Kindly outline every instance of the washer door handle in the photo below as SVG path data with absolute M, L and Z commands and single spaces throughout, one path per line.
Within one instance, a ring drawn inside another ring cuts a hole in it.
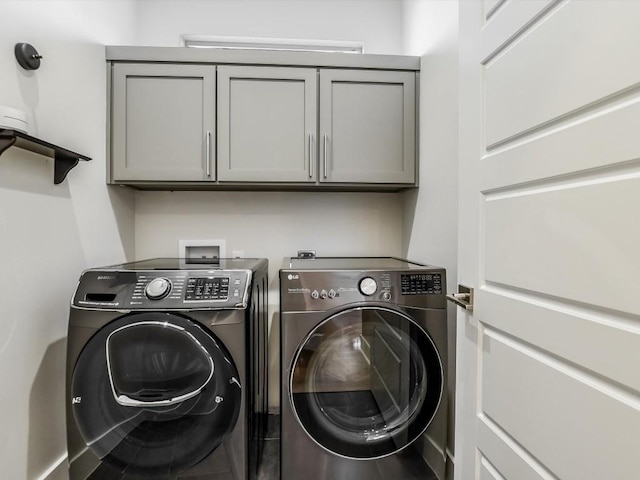
M 200 394 L 204 387 L 200 387 L 200 388 L 190 393 L 165 400 L 151 401 L 142 401 L 134 399 L 122 394 L 118 395 L 114 390 L 114 396 L 117 403 L 123 406 L 142 408 L 140 407 L 159 406 L 169 406 L 177 404 L 194 397 Z

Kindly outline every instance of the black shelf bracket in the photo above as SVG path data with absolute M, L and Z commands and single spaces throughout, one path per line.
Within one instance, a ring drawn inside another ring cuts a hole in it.
M 61 184 L 70 172 L 81 160 L 90 162 L 91 158 L 58 146 L 21 132 L 16 130 L 0 129 L 0 156 L 11 146 L 15 146 L 54 159 L 54 184 Z

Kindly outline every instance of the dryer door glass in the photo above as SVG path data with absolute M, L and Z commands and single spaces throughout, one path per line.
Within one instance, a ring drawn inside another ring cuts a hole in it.
M 238 374 L 230 355 L 216 338 L 194 321 L 176 314 L 159 312 L 127 315 L 112 322 L 97 332 L 88 342 L 78 358 L 72 378 L 72 406 L 74 418 L 87 446 L 103 461 L 128 474 L 153 478 L 163 478 L 194 466 L 210 454 L 230 433 L 238 419 L 242 397 Z
M 430 337 L 413 319 L 397 311 L 384 308 L 367 307 L 347 310 L 330 317 L 316 327 L 306 338 L 295 355 L 291 369 L 290 382 L 291 401 L 295 414 L 309 436 L 324 448 L 341 456 L 360 459 L 381 457 L 395 453 L 410 444 L 424 432 L 436 412 L 443 390 L 443 371 L 439 354 Z

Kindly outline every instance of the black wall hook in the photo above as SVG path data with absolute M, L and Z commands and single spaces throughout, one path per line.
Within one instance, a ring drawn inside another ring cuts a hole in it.
M 39 55 L 35 48 L 31 45 L 27 43 L 17 43 L 14 50 L 16 58 L 18 62 L 24 69 L 29 70 L 37 70 L 40 65 L 40 61 L 43 57 Z

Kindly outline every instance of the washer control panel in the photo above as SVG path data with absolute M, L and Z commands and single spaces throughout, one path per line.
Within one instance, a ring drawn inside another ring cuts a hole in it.
M 431 270 L 405 271 L 368 271 L 348 270 L 326 271 L 280 271 L 281 305 L 283 311 L 300 309 L 305 310 L 324 310 L 351 303 L 366 302 L 378 302 L 409 306 L 442 308 L 447 302 L 442 288 L 445 281 L 445 271 L 435 268 Z
M 211 308 L 219 309 L 246 308 L 251 276 L 250 270 L 160 270 L 138 271 L 102 271 L 90 270 L 83 274 L 73 299 L 73 305 L 81 307 L 104 309 L 152 309 L 175 310 Z

